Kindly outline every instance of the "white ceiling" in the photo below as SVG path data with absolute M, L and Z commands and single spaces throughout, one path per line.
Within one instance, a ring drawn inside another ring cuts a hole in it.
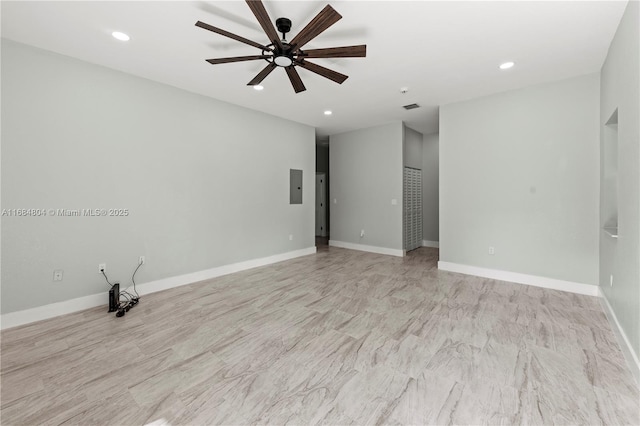
M 276 69 L 263 83 L 265 89 L 259 93 L 246 85 L 265 65 L 264 61 L 211 65 L 204 61 L 209 58 L 260 54 L 259 50 L 197 27 L 194 23 L 199 20 L 264 44 L 268 40 L 244 1 L 185 2 L 118 1 L 77 1 L 63 2 L 1 1 L 2 36 L 17 41 L 77 58 L 316 127 L 319 137 L 401 119 L 411 127 L 426 134 L 438 131 L 438 106 L 457 101 L 530 85 L 599 71 L 627 1 L 493 1 L 458 2 L 454 1 L 265 1 L 271 19 L 283 16 L 294 21 L 290 39 L 329 2 L 344 18 L 307 45 L 312 48 L 367 44 L 367 58 L 317 59 L 313 61 L 350 76 L 342 86 L 302 69 L 298 70 L 308 90 L 295 95 L 284 70 Z M 116 30 L 130 34 L 130 42 L 119 42 L 110 36 Z M 500 71 L 497 66 L 506 60 L 516 61 L 516 66 L 508 71 Z M 423 107 L 407 112 L 400 106 L 416 102 Z M 327 108 L 333 111 L 333 116 L 322 115 Z M 401 94 L 400 87 L 409 87 L 409 93 Z

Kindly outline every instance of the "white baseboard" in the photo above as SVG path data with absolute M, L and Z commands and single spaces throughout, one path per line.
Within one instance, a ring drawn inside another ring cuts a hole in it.
M 598 286 L 543 277 L 519 273 L 492 269 L 440 261 L 438 261 L 438 268 L 445 271 L 455 272 L 487 278 L 529 285 L 592 296 L 599 296 L 599 290 Z
M 158 280 L 140 284 L 136 286 L 137 291 L 142 295 L 148 294 L 222 276 L 299 257 L 316 253 L 316 246 L 284 253 L 257 259 L 245 261 L 178 276 Z M 29 309 L 0 315 L 0 329 L 5 329 L 55 317 L 107 304 L 109 294 L 105 292 Z
M 600 298 L 600 302 L 612 328 L 618 340 L 619 345 L 623 353 L 629 367 L 638 385 L 640 385 L 640 361 L 637 354 L 635 353 L 629 340 L 621 326 L 609 302 L 601 288 L 598 287 Z
M 422 246 L 425 247 L 439 248 L 439 241 L 433 241 L 423 240 L 422 242 Z
M 365 245 L 346 242 L 339 241 L 335 240 L 329 240 L 329 246 L 337 247 L 374 253 L 394 256 L 403 257 L 405 253 L 404 250 L 398 249 L 394 249 L 382 247 Z

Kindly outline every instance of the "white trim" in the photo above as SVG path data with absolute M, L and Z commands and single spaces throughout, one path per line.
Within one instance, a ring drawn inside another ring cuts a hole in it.
M 439 248 L 439 241 L 433 241 L 423 240 L 422 242 L 422 246 L 424 247 L 428 247 Z
M 404 257 L 404 250 L 398 249 L 394 249 L 382 247 L 365 245 L 346 242 L 334 240 L 329 240 L 329 246 L 331 246 L 349 249 L 362 251 L 395 256 L 400 257 Z
M 630 342 L 620 324 L 606 296 L 600 287 L 598 287 L 601 304 L 613 331 L 617 338 L 620 347 L 623 353 L 629 367 L 637 383 L 640 385 L 640 361 L 637 354 L 634 351 Z
M 438 263 L 438 269 L 493 279 L 510 282 L 535 286 L 586 295 L 593 296 L 598 296 L 598 286 L 543 277 L 525 274 L 466 265 L 440 261 Z
M 136 286 L 137 291 L 142 295 L 156 292 L 214 278 L 233 273 L 246 270 L 316 253 L 316 246 L 274 255 L 262 258 L 245 261 L 187 274 L 144 283 Z M 107 305 L 108 296 L 105 292 L 24 310 L 0 315 L 0 329 L 5 329 L 79 311 L 103 305 Z

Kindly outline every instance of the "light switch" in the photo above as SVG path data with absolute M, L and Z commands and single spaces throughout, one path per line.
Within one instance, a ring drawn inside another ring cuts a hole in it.
M 397 205 L 397 199 L 392 199 L 391 202 L 392 205 Z

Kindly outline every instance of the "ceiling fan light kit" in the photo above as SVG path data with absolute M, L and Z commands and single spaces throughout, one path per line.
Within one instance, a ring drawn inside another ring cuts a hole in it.
M 265 60 L 269 64 L 248 83 L 249 87 L 258 85 L 277 67 L 284 68 L 296 93 L 300 93 L 306 89 L 296 69 L 298 66 L 340 84 L 346 80 L 348 76 L 308 61 L 307 58 L 331 58 L 366 57 L 366 45 L 349 46 L 306 50 L 302 50 L 303 46 L 341 19 L 341 15 L 328 5 L 321 11 L 290 41 L 286 41 L 286 35 L 291 29 L 291 20 L 283 17 L 277 19 L 274 27 L 261 0 L 245 0 L 271 42 L 264 45 L 202 22 L 198 20 L 197 26 L 262 50 L 262 55 L 257 55 L 211 59 L 206 60 L 212 65 L 227 63 L 257 60 Z M 277 35 L 276 28 L 282 35 L 282 39 Z

